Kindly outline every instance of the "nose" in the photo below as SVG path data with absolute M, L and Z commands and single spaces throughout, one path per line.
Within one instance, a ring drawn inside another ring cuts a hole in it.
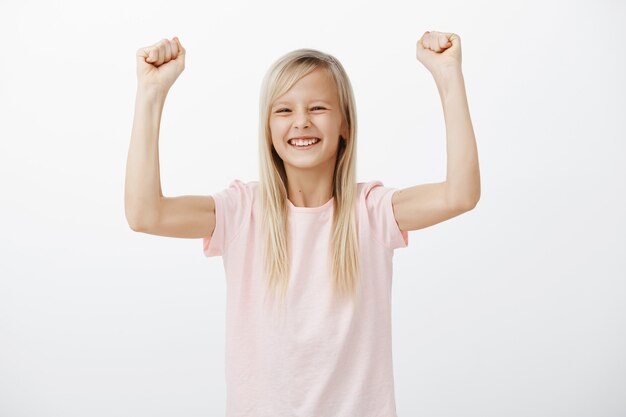
M 297 113 L 294 119 L 294 126 L 298 128 L 303 128 L 309 126 L 310 126 L 310 121 L 308 113 L 305 111 L 306 112 L 301 112 Z

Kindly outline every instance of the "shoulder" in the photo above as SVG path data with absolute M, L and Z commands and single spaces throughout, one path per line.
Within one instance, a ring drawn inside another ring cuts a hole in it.
M 233 179 L 229 184 L 227 188 L 222 190 L 219 194 L 226 194 L 231 196 L 252 197 L 255 193 L 258 187 L 258 181 L 243 181 L 239 179 Z
M 229 184 L 228 188 L 233 188 L 243 191 L 241 192 L 254 191 L 257 187 L 258 189 L 259 182 L 257 181 L 244 181 L 240 179 L 233 179 Z
M 392 250 L 398 248 L 408 246 L 408 234 L 400 230 L 395 219 L 393 208 L 392 199 L 393 195 L 397 188 L 389 187 L 385 186 L 381 180 L 373 180 L 371 181 L 358 183 L 358 202 L 360 217 L 362 216 L 362 222 L 374 239 L 380 243 L 385 247 Z
M 228 187 L 214 194 L 213 196 L 216 202 L 216 209 L 220 206 L 223 210 L 224 214 L 229 214 L 235 211 L 248 211 L 253 206 L 256 199 L 258 185 L 258 181 L 244 181 L 240 179 L 234 179 L 229 183 Z
M 377 203 L 386 198 L 391 198 L 391 196 L 396 189 L 395 188 L 387 187 L 379 180 L 372 180 L 370 181 L 357 183 L 357 197 L 359 201 L 364 202 L 369 206 Z

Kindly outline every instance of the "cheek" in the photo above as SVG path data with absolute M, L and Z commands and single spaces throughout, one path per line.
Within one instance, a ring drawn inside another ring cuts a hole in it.
M 270 122 L 269 126 L 271 135 L 272 135 L 272 138 L 277 138 L 277 140 L 279 136 L 283 134 L 284 128 L 283 124 L 279 122 Z
M 325 130 L 339 132 L 341 127 L 341 120 L 335 117 L 331 118 L 327 118 L 322 121 Z

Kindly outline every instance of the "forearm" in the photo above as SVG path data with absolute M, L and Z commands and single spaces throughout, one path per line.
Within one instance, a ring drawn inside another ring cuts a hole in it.
M 451 205 L 462 207 L 473 207 L 478 201 L 480 197 L 480 176 L 476 142 L 469 110 L 462 71 L 453 71 L 441 75 L 435 78 L 443 107 L 446 130 L 447 164 L 447 175 L 446 182 L 449 201 Z
M 153 221 L 157 213 L 159 203 L 162 195 L 159 164 L 158 143 L 160 124 L 166 93 L 138 87 L 136 95 L 135 111 L 126 169 L 125 190 L 125 209 L 127 221 L 133 228 Z

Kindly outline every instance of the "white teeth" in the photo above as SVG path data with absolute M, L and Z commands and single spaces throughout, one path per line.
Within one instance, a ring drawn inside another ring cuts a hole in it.
M 292 140 L 288 141 L 293 145 L 300 146 L 307 146 L 313 143 L 315 143 L 319 141 L 319 139 L 311 139 L 303 140 L 297 139 L 299 140 Z

